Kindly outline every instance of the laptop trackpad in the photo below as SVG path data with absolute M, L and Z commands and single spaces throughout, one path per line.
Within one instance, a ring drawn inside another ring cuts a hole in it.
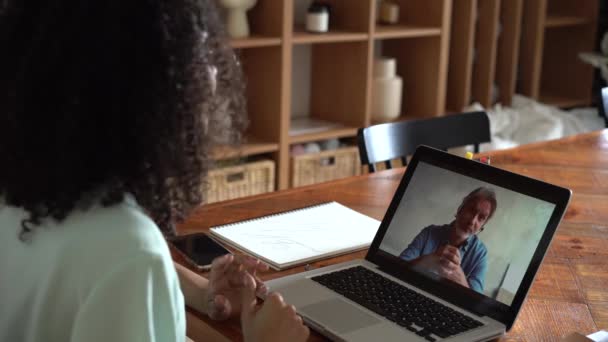
M 366 312 L 351 304 L 339 298 L 333 298 L 302 307 L 300 311 L 307 316 L 311 318 L 315 321 L 321 323 L 326 327 L 340 334 L 342 334 L 383 322 L 372 316 Z

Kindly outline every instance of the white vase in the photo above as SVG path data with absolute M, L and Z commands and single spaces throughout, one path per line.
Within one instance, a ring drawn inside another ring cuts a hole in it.
M 248 37 L 250 34 L 249 25 L 246 13 L 257 3 L 257 0 L 219 0 L 219 4 L 227 10 L 226 21 L 226 28 L 230 37 L 235 38 L 241 38 Z
M 372 119 L 375 121 L 390 121 L 398 118 L 402 111 L 402 94 L 403 86 L 401 77 L 396 75 L 396 60 L 393 58 L 381 58 L 374 61 L 373 79 L 372 88 Z

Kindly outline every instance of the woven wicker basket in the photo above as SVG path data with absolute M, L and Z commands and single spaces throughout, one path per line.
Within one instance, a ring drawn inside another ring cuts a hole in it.
M 359 175 L 361 171 L 358 148 L 356 147 L 350 147 L 334 150 L 330 150 L 317 153 L 305 154 L 292 157 L 291 164 L 291 183 L 293 187 L 313 184 L 351 176 Z
M 275 187 L 275 164 L 272 160 L 255 161 L 241 165 L 228 167 L 211 170 L 208 174 L 207 203 L 210 203 L 274 191 Z

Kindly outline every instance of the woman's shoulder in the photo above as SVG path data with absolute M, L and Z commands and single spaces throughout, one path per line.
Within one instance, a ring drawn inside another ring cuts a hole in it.
M 96 245 L 105 244 L 115 250 L 123 247 L 137 250 L 148 249 L 154 251 L 160 246 L 166 245 L 163 236 L 158 227 L 134 201 L 127 199 L 121 203 L 109 206 L 96 205 L 86 210 L 75 212 L 66 219 L 64 229 L 74 232 L 74 238 Z

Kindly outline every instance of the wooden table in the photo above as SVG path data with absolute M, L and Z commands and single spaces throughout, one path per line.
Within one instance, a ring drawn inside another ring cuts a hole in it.
M 588 334 L 601 329 L 608 329 L 608 129 L 554 141 L 531 144 L 508 150 L 487 153 L 495 166 L 570 188 L 574 193 L 571 203 L 554 239 L 515 325 L 501 341 L 555 341 L 573 331 Z M 221 203 L 203 206 L 178 228 L 179 234 L 205 231 L 211 226 L 233 222 L 248 218 L 301 207 L 321 202 L 334 200 L 377 219 L 381 220 L 405 169 L 393 169 L 372 174 L 349 178 L 337 181 Z M 218 323 L 207 319 L 198 313 L 188 312 L 188 333 L 195 341 L 202 340 L 200 333 L 207 324 L 231 340 L 241 340 L 239 324 L 236 320 Z M 364 258 L 366 252 L 359 252 L 314 263 L 313 268 L 357 258 Z M 263 277 L 267 279 L 303 271 L 303 266 L 280 272 L 270 272 Z M 325 340 L 320 335 L 312 334 L 311 341 Z

